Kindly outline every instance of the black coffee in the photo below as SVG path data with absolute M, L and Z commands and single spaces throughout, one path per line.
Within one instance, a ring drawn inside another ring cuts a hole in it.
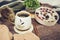
M 28 17 L 30 15 L 28 14 L 18 14 L 19 17 Z

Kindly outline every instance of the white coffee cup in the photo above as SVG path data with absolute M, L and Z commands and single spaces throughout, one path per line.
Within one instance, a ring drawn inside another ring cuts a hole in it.
M 19 29 L 20 30 L 26 30 L 30 28 L 31 26 L 31 20 L 30 13 L 25 11 L 19 11 L 21 12 L 17 12 L 15 18 L 15 28 Z

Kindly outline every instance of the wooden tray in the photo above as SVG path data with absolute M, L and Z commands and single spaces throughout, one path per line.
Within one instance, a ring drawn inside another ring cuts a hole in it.
M 33 33 L 34 33 L 39 37 L 40 37 L 41 40 L 60 40 L 60 24 L 56 24 L 56 25 L 50 27 L 42 25 L 36 22 L 36 21 L 33 17 L 32 22 L 34 28 Z M 16 32 L 14 30 L 14 25 L 9 22 L 4 20 L 5 21 L 0 21 L 1 25 L 2 24 L 8 25 L 7 26 L 12 34 L 16 34 Z

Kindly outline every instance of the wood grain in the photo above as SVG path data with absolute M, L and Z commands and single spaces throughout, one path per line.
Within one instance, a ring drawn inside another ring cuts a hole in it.
M 56 24 L 56 25 L 50 27 L 42 25 L 38 23 L 37 23 L 35 19 L 32 19 L 32 23 L 34 27 L 33 33 L 34 32 L 39 38 L 40 36 L 41 40 L 60 40 L 60 24 Z M 14 30 L 14 24 L 11 24 L 10 22 L 3 20 L 5 21 L 0 20 L 0 24 L 3 24 L 7 26 L 12 34 L 16 34 L 16 32 Z

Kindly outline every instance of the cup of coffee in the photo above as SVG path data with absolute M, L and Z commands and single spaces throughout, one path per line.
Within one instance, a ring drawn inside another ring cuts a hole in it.
M 21 11 L 17 13 L 15 17 L 15 28 L 22 31 L 25 30 L 26 30 L 30 29 L 31 25 L 31 20 L 30 13 L 25 11 Z

